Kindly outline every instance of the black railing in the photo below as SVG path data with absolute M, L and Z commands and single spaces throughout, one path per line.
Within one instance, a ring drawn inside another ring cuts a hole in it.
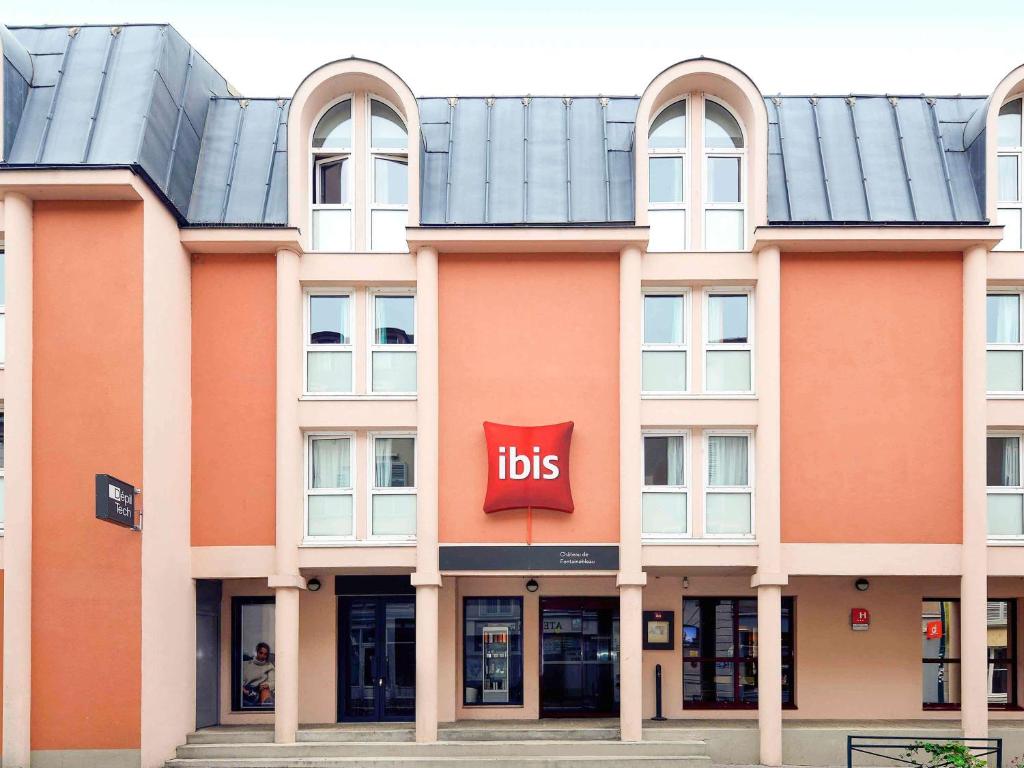
M 977 757 L 984 758 L 994 755 L 996 761 L 986 760 L 988 768 L 1002 768 L 1003 747 L 1001 738 L 925 737 L 909 738 L 904 736 L 847 735 L 847 768 L 854 768 L 854 754 L 858 753 L 881 758 L 895 763 L 913 766 L 922 765 L 907 755 L 919 749 L 922 744 L 938 744 L 961 743 Z M 929 763 L 934 768 L 946 768 L 951 762 Z

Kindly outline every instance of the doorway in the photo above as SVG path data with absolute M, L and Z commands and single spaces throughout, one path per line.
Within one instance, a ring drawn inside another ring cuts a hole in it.
M 619 710 L 619 603 L 617 598 L 593 597 L 541 597 L 541 616 L 540 713 L 542 717 L 558 717 L 615 716 Z
M 339 598 L 339 721 L 413 721 L 415 716 L 415 598 L 410 596 L 344 596 Z

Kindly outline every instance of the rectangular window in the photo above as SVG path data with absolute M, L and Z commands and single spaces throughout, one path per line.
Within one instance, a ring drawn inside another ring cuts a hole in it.
M 647 393 L 682 393 L 688 390 L 688 355 L 687 290 L 678 292 L 650 293 L 644 296 L 642 363 L 642 392 Z
M 370 354 L 370 389 L 372 393 L 393 394 L 415 394 L 416 388 L 415 305 L 415 296 L 410 293 L 374 293 L 372 297 L 372 310 L 373 336 Z
M 369 528 L 371 537 L 415 539 L 416 531 L 415 438 L 411 435 L 372 435 L 372 480 L 370 504 L 370 521 Z
M 347 394 L 353 391 L 352 319 L 351 315 L 352 297 L 349 293 L 307 293 L 305 360 L 306 374 L 306 392 L 312 394 Z
M 708 392 L 733 393 L 749 393 L 753 390 L 752 369 L 752 352 L 750 322 L 750 293 L 737 291 L 722 292 L 714 291 L 706 294 L 704 390 Z
M 464 599 L 464 649 L 463 654 L 464 706 L 488 705 L 523 705 L 523 603 L 521 597 L 469 597 Z
M 313 185 L 312 228 L 314 250 L 343 252 L 352 250 L 352 158 L 348 155 L 314 156 Z
M 232 597 L 231 653 L 232 657 L 232 710 L 273 712 L 275 695 L 275 606 L 273 597 Z
M 957 708 L 960 702 L 960 601 L 949 599 L 925 599 L 922 603 L 921 619 L 922 655 L 922 700 L 924 708 Z
M 736 154 L 726 154 L 717 152 L 705 157 L 704 181 L 705 185 L 704 230 L 704 248 L 709 251 L 743 251 L 745 246 L 745 207 L 743 199 L 743 188 L 744 184 L 742 155 Z
M 757 674 L 757 644 L 758 622 L 756 598 L 688 598 L 683 600 L 683 694 L 684 708 L 756 708 L 758 701 Z M 792 597 L 783 597 L 781 610 L 782 630 L 782 702 L 784 706 L 795 706 L 795 684 L 794 601 Z
M 643 435 L 644 478 L 642 492 L 642 536 L 655 539 L 687 537 L 690 533 L 688 502 L 688 490 L 687 433 L 668 434 L 652 433 Z
M 1016 538 L 1024 536 L 1024 485 L 1022 481 L 1021 434 L 992 434 L 987 437 L 987 513 L 989 538 Z
M 991 393 L 1021 393 L 1024 389 L 1024 346 L 1021 335 L 1022 317 L 1022 293 L 1010 291 L 989 292 L 987 299 L 987 390 Z
M 311 435 L 307 436 L 306 513 L 304 537 L 309 540 L 324 539 L 353 538 L 354 534 L 353 461 L 353 435 Z
M 990 708 L 1011 708 L 1016 706 L 1017 702 L 1016 690 L 1017 666 L 1016 600 L 989 600 L 987 604 L 988 700 Z
M 704 534 L 711 537 L 744 538 L 753 536 L 753 466 L 750 433 L 722 432 L 706 432 L 705 454 L 706 458 L 704 525 Z

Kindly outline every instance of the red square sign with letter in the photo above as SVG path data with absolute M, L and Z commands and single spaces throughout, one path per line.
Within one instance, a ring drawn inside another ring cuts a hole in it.
M 537 508 L 569 512 L 574 510 L 569 478 L 569 453 L 573 422 L 531 427 L 514 426 L 484 422 L 488 459 L 488 480 L 484 508 L 487 513 L 510 509 Z
M 931 620 L 926 623 L 926 639 L 941 639 L 943 636 L 943 622 L 940 620 Z

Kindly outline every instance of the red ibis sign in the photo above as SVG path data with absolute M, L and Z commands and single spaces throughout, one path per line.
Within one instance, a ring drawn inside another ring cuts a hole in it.
M 569 454 L 573 422 L 534 427 L 514 426 L 483 422 L 488 458 L 488 484 L 483 508 L 486 513 L 512 509 L 547 509 L 572 513 L 574 508 L 569 479 Z

